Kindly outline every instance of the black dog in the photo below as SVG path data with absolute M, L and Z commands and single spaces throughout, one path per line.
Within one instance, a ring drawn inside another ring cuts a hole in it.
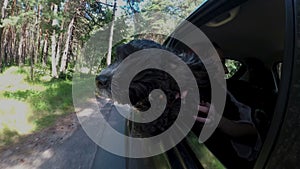
M 149 100 L 149 94 L 155 89 L 159 89 L 165 92 L 167 103 L 166 108 L 161 116 L 157 119 L 149 123 L 134 123 L 133 134 L 136 137 L 145 137 L 157 135 L 169 128 L 176 119 L 180 109 L 181 99 L 179 87 L 174 79 L 167 73 L 163 71 L 155 69 L 147 69 L 137 74 L 131 82 L 129 89 L 129 97 L 132 105 L 139 111 L 145 111 L 151 106 Z M 196 78 L 198 86 L 201 91 L 209 91 L 205 89 L 209 86 L 209 80 L 204 66 L 200 59 L 195 55 L 189 55 L 178 52 L 175 52 L 159 44 L 149 40 L 134 40 L 126 44 L 118 47 L 117 46 L 116 55 L 116 61 L 101 72 L 96 78 L 96 84 L 99 90 L 101 96 L 111 96 L 111 90 L 112 84 L 117 90 L 119 84 L 113 84 L 112 83 L 112 78 L 118 67 L 123 60 L 131 54 L 140 50 L 154 48 L 168 51 L 173 53 L 185 63 L 191 70 Z M 177 73 L 181 73 L 181 69 L 173 69 Z M 121 95 L 123 91 L 113 91 L 117 94 Z M 182 78 L 194 78 L 192 77 L 187 77 L 183 73 Z M 127 102 L 122 104 L 128 104 Z

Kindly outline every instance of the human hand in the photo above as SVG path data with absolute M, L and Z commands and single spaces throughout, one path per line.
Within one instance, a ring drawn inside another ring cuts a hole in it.
M 208 115 L 210 109 L 211 109 L 211 113 L 213 113 L 212 117 L 211 115 L 210 118 L 206 117 L 205 119 L 205 117 L 193 116 L 196 121 L 203 123 L 211 123 L 213 119 L 213 117 L 215 113 L 215 111 L 214 106 L 207 102 L 206 103 L 202 102 L 202 103 L 198 105 L 198 111 L 199 111 L 207 115 Z

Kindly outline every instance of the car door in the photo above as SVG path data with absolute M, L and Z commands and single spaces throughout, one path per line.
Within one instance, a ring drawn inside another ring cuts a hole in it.
M 300 135 L 300 127 L 299 123 L 300 115 L 300 55 L 300 38 L 299 29 L 300 24 L 299 20 L 300 12 L 300 0 L 285 0 L 286 10 L 286 28 L 285 53 L 283 63 L 283 69 L 281 73 L 281 77 L 279 95 L 272 124 L 265 145 L 257 162 L 255 168 L 298 168 L 300 163 L 299 161 Z
M 300 45 L 299 37 L 299 19 L 300 1 L 296 0 L 287 0 L 282 2 L 285 6 L 285 25 L 284 50 L 281 77 L 279 87 L 279 91 L 274 113 L 271 122 L 270 128 L 268 132 L 259 156 L 255 164 L 254 168 L 260 169 L 261 168 L 297 168 L 299 165 L 299 143 L 300 135 L 299 137 L 300 97 L 300 74 L 299 76 L 300 71 L 299 67 L 300 61 L 299 49 Z M 200 8 L 187 19 L 191 22 L 199 24 L 197 26 L 207 23 L 211 19 L 245 2 L 246 1 L 214 1 L 212 0 Z M 172 46 L 180 46 L 177 41 L 171 39 L 165 44 Z M 199 148 L 194 142 L 191 146 L 195 154 L 199 155 L 200 158 L 199 152 L 196 152 Z M 213 159 L 217 161 L 219 160 L 214 157 Z

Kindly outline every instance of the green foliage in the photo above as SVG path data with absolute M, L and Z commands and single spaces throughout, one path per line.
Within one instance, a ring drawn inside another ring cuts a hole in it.
M 11 98 L 16 99 L 21 101 L 25 101 L 30 103 L 33 110 L 33 116 L 28 119 L 34 122 L 38 126 L 37 130 L 43 128 L 48 127 L 55 120 L 54 118 L 74 111 L 72 103 L 72 86 L 70 81 L 66 81 L 57 79 L 59 80 L 54 80 L 47 82 L 39 83 L 46 87 L 46 90 L 42 91 L 29 90 L 12 92 L 4 92 L 3 96 L 6 98 Z M 47 121 L 47 117 L 49 117 L 49 121 Z
M 242 65 L 240 62 L 234 60 L 226 59 L 226 63 L 225 64 L 228 70 L 228 74 L 226 75 L 226 79 L 228 79 L 232 77 L 239 69 Z
M 82 41 L 85 42 L 97 31 L 100 29 L 106 29 L 108 28 L 108 24 L 112 21 L 112 16 L 113 12 L 111 8 L 103 5 L 100 3 L 94 1 L 90 1 L 92 2 L 87 3 L 85 8 L 83 12 L 84 13 L 82 17 L 78 17 L 77 20 L 76 25 L 77 23 L 77 29 L 75 29 L 75 36 Z
M 205 145 L 206 144 L 200 144 L 198 140 L 198 137 L 192 132 L 190 132 L 187 137 L 187 139 L 186 139 L 188 144 L 191 148 L 195 154 L 197 158 L 203 166 L 204 168 L 215 169 L 225 169 L 225 167 L 213 154 Z
M 39 82 L 41 77 L 51 74 L 50 73 L 50 72 L 49 68 L 44 66 L 41 64 L 36 64 L 34 67 L 34 81 L 38 82 L 38 80 Z M 30 77 L 28 73 L 27 80 L 30 81 Z
M 35 120 L 36 128 L 36 130 L 41 130 L 54 124 L 57 119 L 63 115 L 51 114 L 50 115 L 46 115 L 40 118 Z
M 0 27 L 13 26 L 17 25 L 18 21 L 20 18 L 19 16 L 11 16 L 8 18 L 6 18 L 2 20 L 2 25 L 1 23 Z
M 126 2 L 128 3 L 123 8 L 128 16 L 134 13 L 139 13 L 139 15 L 130 16 L 134 19 L 134 32 L 132 33 L 138 32 L 143 34 L 147 32 L 148 33 L 152 31 L 153 35 L 146 35 L 145 37 L 152 40 L 156 41 L 160 43 L 163 43 L 165 39 L 161 36 L 156 35 L 159 34 L 169 35 L 183 19 L 184 19 L 199 5 L 204 1 L 202 0 L 185 0 L 187 1 L 179 0 L 171 0 L 163 1 L 159 0 L 145 1 L 139 1 L 131 0 Z
M 17 131 L 11 130 L 7 127 L 5 127 L 0 134 L 0 146 L 3 146 L 8 145 L 12 143 L 17 139 L 19 138 L 19 135 Z
M 4 97 L 8 98 L 12 98 L 22 101 L 24 101 L 33 96 L 37 93 L 31 90 L 26 90 L 24 91 L 11 92 L 5 91 L 3 94 Z
M 74 111 L 72 100 L 72 90 L 71 81 L 58 80 L 54 80 L 47 82 L 40 82 L 39 84 L 44 86 L 46 89 L 42 91 L 34 90 L 21 90 L 14 92 L 5 91 L 0 98 L 3 97 L 3 99 L 14 99 L 22 101 L 29 103 L 32 108 L 32 115 L 28 117 L 28 121 L 34 124 L 35 128 L 35 131 L 38 131 L 54 124 L 54 123 L 58 118 Z M 9 127 L 5 127 L 0 134 L 0 146 L 8 145 L 15 142 L 20 136 L 20 135 L 17 131 L 9 129 Z
M 150 12 L 161 12 L 167 14 L 171 15 L 170 16 L 174 15 L 183 19 L 184 19 L 193 11 L 204 1 L 202 0 L 170 0 L 166 1 L 156 0 L 151 0 L 153 1 L 148 1 L 143 7 L 141 11 L 147 16 L 147 13 Z
M 19 67 L 19 68 L 16 73 L 21 74 L 27 74 L 28 71 L 29 70 L 24 67 Z
M 70 69 L 67 69 L 66 73 L 61 73 L 59 74 L 59 78 L 65 80 L 72 80 L 73 75 L 74 71 L 75 70 L 68 68 Z
M 20 27 L 24 22 L 33 21 L 33 20 L 35 16 L 35 12 L 33 11 L 28 11 L 22 8 L 20 9 L 22 9 L 20 13 L 18 14 L 20 15 L 14 16 L 9 16 L 6 18 L 4 18 L 1 22 L 0 28 L 1 27 L 14 26 Z
M 32 82 L 34 85 L 42 86 L 44 89 L 42 90 L 32 89 L 12 91 L 8 90 L 3 92 L 0 96 L 4 99 L 12 99 L 25 102 L 29 104 L 32 110 L 32 115 L 27 119 L 31 122 L 35 124 L 37 130 L 39 130 L 49 126 L 59 117 L 69 113 L 74 112 L 72 96 L 72 82 L 68 80 L 57 79 L 45 80 L 41 80 L 44 78 L 41 74 L 41 79 L 37 79 L 36 81 Z M 25 76 L 29 76 L 28 71 L 29 67 L 23 67 L 16 70 L 17 76 L 21 75 L 24 76 L 24 79 L 29 79 Z

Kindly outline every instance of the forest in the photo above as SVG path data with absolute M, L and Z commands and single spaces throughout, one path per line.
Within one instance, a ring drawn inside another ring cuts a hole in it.
M 187 17 L 201 2 L 194 0 L 185 1 L 181 0 L 173 1 L 162 1 L 156 0 L 152 1 L 136 0 L 119 1 L 80 0 L 11 0 L 2 0 L 1 5 L 1 19 L 0 38 L 1 42 L 0 67 L 0 72 L 11 66 L 30 66 L 30 77 L 32 81 L 40 71 L 44 72 L 51 71 L 51 77 L 56 78 L 72 72 L 78 55 L 86 42 L 96 31 L 109 27 L 114 22 L 113 29 L 115 34 L 120 33 L 119 37 L 121 37 L 123 41 L 127 41 L 134 37 L 133 32 L 128 31 L 131 25 L 129 25 L 125 30 L 124 25 L 128 24 L 127 19 L 134 17 L 134 14 L 140 13 L 142 17 L 138 18 L 141 24 L 145 20 L 150 20 L 155 18 L 149 17 L 148 13 L 160 12 L 165 13 L 183 18 Z M 104 58 L 111 55 L 109 51 L 103 54 Z M 122 24 L 122 28 L 118 27 Z M 156 23 L 159 23 L 156 18 Z
M 164 29 L 170 31 L 200 5 L 203 0 L 171 0 L 165 1 L 155 0 L 35 0 L 0 0 L 0 7 L 1 11 L 0 26 L 0 120 L 0 146 L 7 145 L 15 142 L 24 135 L 39 131 L 54 124 L 57 119 L 74 112 L 72 101 L 72 78 L 77 62 L 82 62 L 79 57 L 84 51 L 92 56 L 87 63 L 88 70 L 83 73 L 95 74 L 112 62 L 114 58 L 114 48 L 135 38 L 147 38 L 162 43 L 165 37 L 155 34 L 156 30 Z M 167 22 L 171 18 L 163 17 L 158 17 L 152 14 L 160 13 L 179 18 L 173 27 Z M 95 43 L 91 41 L 96 35 L 105 40 L 105 43 Z M 150 28 L 155 33 L 145 35 L 139 33 L 146 28 Z M 93 52 L 97 48 L 101 48 L 100 52 Z M 107 34 L 98 34 L 99 31 Z

